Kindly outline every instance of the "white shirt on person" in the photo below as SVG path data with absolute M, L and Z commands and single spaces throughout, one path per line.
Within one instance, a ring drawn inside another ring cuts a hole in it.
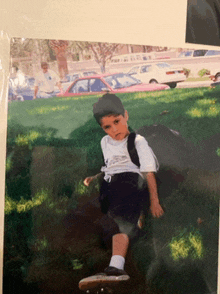
M 128 135 L 125 139 L 117 141 L 113 139 L 108 135 L 104 136 L 101 141 L 101 146 L 103 154 L 105 165 L 100 170 L 105 173 L 104 179 L 107 181 L 110 181 L 112 175 L 124 172 L 132 172 L 137 173 L 141 175 L 142 172 L 155 172 L 159 169 L 159 165 L 155 155 L 145 138 L 137 133 L 135 140 L 135 144 L 136 148 L 139 158 L 140 164 L 140 168 L 132 162 L 128 150 L 127 145 Z
M 55 85 L 59 82 L 59 78 L 57 74 L 53 71 L 49 69 L 48 70 L 46 73 L 43 73 L 42 71 L 38 73 L 35 79 L 35 86 L 38 86 L 40 91 L 48 93 L 53 92 L 55 88 Z

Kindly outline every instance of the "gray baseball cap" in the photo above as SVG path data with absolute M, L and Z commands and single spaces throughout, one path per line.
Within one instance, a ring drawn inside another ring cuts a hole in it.
M 105 116 L 113 114 L 124 115 L 125 111 L 124 107 L 120 99 L 114 94 L 107 93 L 98 99 L 98 103 L 97 101 L 93 106 L 93 113 L 96 120 L 100 125 L 100 123 L 102 118 Z

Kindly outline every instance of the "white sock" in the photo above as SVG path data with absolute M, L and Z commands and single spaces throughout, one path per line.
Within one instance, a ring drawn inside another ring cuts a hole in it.
M 125 259 L 123 256 L 117 255 L 113 255 L 111 258 L 109 266 L 112 266 L 122 270 L 124 269 Z

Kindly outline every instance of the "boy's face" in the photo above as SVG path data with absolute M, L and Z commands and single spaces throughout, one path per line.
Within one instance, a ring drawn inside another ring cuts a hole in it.
M 127 122 L 128 120 L 128 114 L 126 110 L 124 116 L 122 115 L 110 115 L 106 116 L 101 119 L 101 126 L 104 131 L 112 138 L 115 140 L 123 140 L 129 133 Z

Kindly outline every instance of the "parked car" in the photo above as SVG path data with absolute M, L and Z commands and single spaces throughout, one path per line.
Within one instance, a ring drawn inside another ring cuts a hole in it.
M 9 81 L 8 100 L 9 101 L 19 101 L 32 100 L 34 95 L 34 87 L 35 79 L 36 78 L 32 77 L 25 76 L 25 79 L 23 83 L 21 84 L 17 83 L 17 82 L 16 78 L 10 78 Z M 60 91 L 58 87 L 56 85 L 55 87 L 55 94 L 58 94 Z
M 69 74 L 65 76 L 65 80 L 62 81 L 62 86 L 64 92 L 72 83 L 73 82 L 77 79 L 81 77 L 93 75 L 97 75 L 98 73 L 94 71 L 86 71 L 82 72 L 78 72 L 71 74 Z
M 208 50 L 204 56 L 213 56 L 220 55 L 220 50 Z
M 193 57 L 200 57 L 205 55 L 208 50 L 203 50 L 197 49 L 199 50 L 192 50 L 182 51 L 178 56 L 178 58 Z
M 97 75 L 98 73 L 94 71 L 85 71 L 81 74 L 84 76 L 86 76 Z
M 135 62 L 139 62 L 147 60 L 155 59 L 155 54 L 151 52 L 152 53 L 144 53 L 140 52 L 138 53 L 132 53 L 128 54 L 114 55 L 111 59 L 110 64 L 122 64 Z
M 171 88 L 175 88 L 178 82 L 180 82 L 185 81 L 186 77 L 182 68 L 175 68 L 171 65 L 165 62 L 157 62 L 159 63 L 154 63 L 142 64 L 132 67 L 128 72 L 128 74 L 140 80 L 144 83 L 157 83 L 166 84 Z
M 89 95 L 100 94 L 104 94 L 104 92 L 118 93 L 131 92 L 138 92 L 153 91 L 169 89 L 169 86 L 160 84 L 144 84 L 139 80 L 127 74 L 123 73 L 117 73 L 113 74 L 103 74 L 91 76 L 80 78 L 73 82 L 69 87 L 64 94 L 57 94 L 57 96 L 67 97 L 74 96 Z
M 10 78 L 9 81 L 8 100 L 9 101 L 17 101 L 32 100 L 34 95 L 34 83 L 35 79 L 32 77 L 27 77 L 26 75 L 25 79 L 22 84 L 19 84 L 18 80 L 17 82 L 17 78 Z

